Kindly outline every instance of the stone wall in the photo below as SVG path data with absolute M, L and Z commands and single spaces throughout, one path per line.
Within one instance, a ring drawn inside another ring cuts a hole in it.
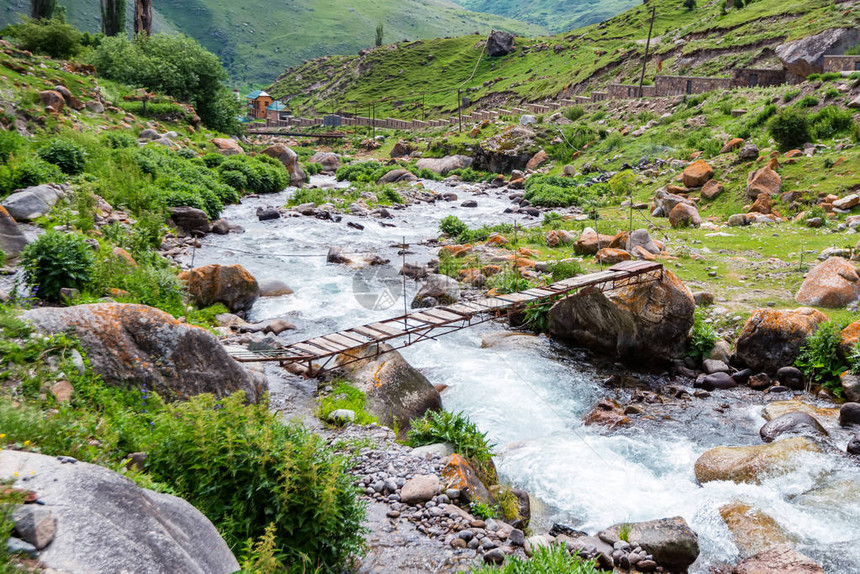
M 824 61 L 823 68 L 824 72 L 851 72 L 860 71 L 860 55 L 836 55 L 832 56 L 824 56 Z
M 641 97 L 639 95 L 639 85 L 615 84 L 611 84 L 607 87 L 608 99 L 628 99 Z M 642 85 L 642 97 L 654 97 L 657 95 L 655 86 Z
M 715 90 L 731 90 L 733 81 L 729 78 L 717 78 L 685 76 L 656 76 L 655 80 L 656 96 L 667 96 L 693 94 L 703 93 Z
M 732 85 L 736 88 L 763 86 L 774 86 L 784 84 L 788 81 L 785 69 L 762 69 L 742 68 L 733 70 L 732 77 Z

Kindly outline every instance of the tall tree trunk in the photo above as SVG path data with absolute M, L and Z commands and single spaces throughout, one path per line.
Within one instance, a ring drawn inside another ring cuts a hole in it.
M 53 17 L 56 6 L 56 0 L 31 0 L 31 17 L 35 19 L 49 19 Z
M 152 34 L 152 26 L 153 22 L 152 9 L 152 0 L 136 0 L 135 15 L 135 22 L 134 29 L 135 35 L 142 34 L 149 36 Z
M 125 32 L 126 14 L 126 0 L 100 0 L 101 8 L 101 13 L 102 31 L 107 36 L 116 36 Z

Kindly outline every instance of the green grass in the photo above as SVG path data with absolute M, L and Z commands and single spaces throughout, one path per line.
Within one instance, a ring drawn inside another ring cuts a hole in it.
M 585 561 L 575 555 L 571 555 L 564 544 L 554 545 L 547 547 L 539 547 L 532 558 L 528 559 L 516 556 L 510 558 L 499 568 L 491 566 L 476 566 L 472 568 L 471 574 L 598 574 L 600 571 L 593 560 Z
M 341 409 L 345 409 L 353 411 L 356 415 L 355 424 L 366 425 L 378 422 L 377 418 L 366 411 L 366 396 L 363 392 L 347 383 L 342 381 L 338 381 L 334 383 L 331 393 L 319 399 L 319 406 L 317 411 L 317 415 L 322 421 L 327 421 L 330 414 L 335 411 Z
M 579 27 L 603 21 L 635 5 L 636 1 L 626 0 L 610 0 L 597 3 L 589 2 L 559 2 L 552 0 L 454 0 L 465 7 L 480 12 L 487 12 L 541 25 L 555 32 L 562 32 Z

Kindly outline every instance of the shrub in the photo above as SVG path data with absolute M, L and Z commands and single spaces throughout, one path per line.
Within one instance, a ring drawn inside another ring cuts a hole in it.
M 51 141 L 39 149 L 38 154 L 44 160 L 60 168 L 62 172 L 68 175 L 77 175 L 84 171 L 85 159 L 85 153 L 83 149 L 73 142 L 63 139 L 56 139 Z
M 136 148 L 138 144 L 137 139 L 131 134 L 125 131 L 108 131 L 102 135 L 101 140 L 103 146 L 113 149 Z
M 837 98 L 841 95 L 839 91 L 835 88 L 830 87 L 832 88 L 828 88 L 825 92 L 825 99 L 830 100 Z
M 449 172 L 447 176 L 458 176 L 462 181 L 471 183 L 491 180 L 494 175 L 471 169 L 473 168 L 459 168 Z
M 303 168 L 306 174 L 310 176 L 319 174 L 322 170 L 322 165 L 318 163 L 307 163 L 303 164 Z
M 26 145 L 26 140 L 14 130 L 10 131 L 4 131 L 0 130 L 0 164 L 4 164 L 7 163 L 12 155 L 21 149 Z
M 570 554 L 564 543 L 538 547 L 530 560 L 519 556 L 513 556 L 506 560 L 502 567 L 486 566 L 473 566 L 470 574 L 597 574 L 601 572 L 597 567 L 594 560 L 585 561 L 576 554 Z
M 459 237 L 459 236 L 468 231 L 468 226 L 457 217 L 453 215 L 449 215 L 441 220 L 439 226 L 439 231 L 453 238 Z
M 776 114 L 778 109 L 775 104 L 768 104 L 757 114 L 752 118 L 748 124 L 748 128 L 756 128 L 762 126 L 772 117 Z
M 842 390 L 840 376 L 847 368 L 846 363 L 840 358 L 838 351 L 841 341 L 841 326 L 833 321 L 819 325 L 816 331 L 806 339 L 794 364 L 805 376 L 810 383 L 818 384 L 825 388 L 829 389 L 839 396 Z
M 7 33 L 16 39 L 21 48 L 35 53 L 44 54 L 57 59 L 68 59 L 78 54 L 82 48 L 81 42 L 82 36 L 80 32 L 61 18 L 42 19 L 38 20 L 27 18 L 23 22 L 7 27 Z
M 695 360 L 699 361 L 708 356 L 716 344 L 717 338 L 716 332 L 712 326 L 704 321 L 701 314 L 697 312 L 694 319 L 694 325 L 692 330 L 689 344 L 688 355 Z
M 330 414 L 336 410 L 341 409 L 345 409 L 353 411 L 356 415 L 355 422 L 358 424 L 365 425 L 377 422 L 377 418 L 372 415 L 365 410 L 366 402 L 366 395 L 360 390 L 343 381 L 334 383 L 331 394 L 320 399 L 317 415 L 322 421 L 327 421 Z
M 355 183 L 370 183 L 374 184 L 392 168 L 375 161 L 369 161 L 367 162 L 361 162 L 343 166 L 337 170 L 336 175 L 337 181 L 349 181 Z
M 91 281 L 94 268 L 94 257 L 92 249 L 81 235 L 50 232 L 43 235 L 27 246 L 21 255 L 21 262 L 25 272 L 25 280 L 36 292 L 38 297 L 50 301 L 59 301 L 61 288 L 73 288 L 82 289 Z
M 595 183 L 583 176 L 570 178 L 544 175 L 530 177 L 526 182 L 524 196 L 532 205 L 546 207 L 567 207 L 575 204 L 585 209 L 597 207 L 604 203 L 604 198 L 609 190 L 607 184 Z
M 820 79 L 823 81 L 832 81 L 841 79 L 841 74 L 837 72 L 826 72 L 821 74 Z
M 446 442 L 453 444 L 456 452 L 468 459 L 483 462 L 489 461 L 492 457 L 492 449 L 494 445 L 487 440 L 486 433 L 482 433 L 474 423 L 463 413 L 429 411 L 422 417 L 411 421 L 408 433 L 408 441 L 411 446 L 416 447 Z
M 14 165 L 0 166 L 0 192 L 7 194 L 17 189 L 48 183 L 63 181 L 63 174 L 57 167 L 37 157 L 29 157 L 21 160 Z
M 801 147 L 804 143 L 812 141 L 812 136 L 807 115 L 799 110 L 790 108 L 785 108 L 768 122 L 768 130 L 770 134 L 782 150 L 786 150 Z
M 810 117 L 811 128 L 816 137 L 827 139 L 849 131 L 854 123 L 852 114 L 850 110 L 831 105 L 823 108 L 818 112 Z
M 537 304 L 533 303 L 526 306 L 523 311 L 523 324 L 538 333 L 545 333 L 549 332 L 550 321 L 549 318 L 549 312 L 551 308 L 551 304 Z
M 394 188 L 390 187 L 385 187 L 378 195 L 380 202 L 385 202 L 389 203 L 402 204 L 404 203 L 404 199 Z
M 207 168 L 213 169 L 219 166 L 225 161 L 226 157 L 218 153 L 208 153 L 200 158 L 201 160 Z
M 793 100 L 800 94 L 800 90 L 799 89 L 795 89 L 787 92 L 783 95 L 783 102 L 787 103 L 792 101 Z
M 819 100 L 812 96 L 808 95 L 803 98 L 795 103 L 794 106 L 800 108 L 805 108 L 814 107 L 819 104 Z
M 549 272 L 551 273 L 553 282 L 563 281 L 562 280 L 580 275 L 583 271 L 581 264 L 576 261 L 559 261 L 549 265 Z
M 474 501 L 469 504 L 471 514 L 480 519 L 487 520 L 498 516 L 498 509 L 495 507 L 481 501 Z
M 274 159 L 267 156 L 252 157 L 241 155 L 235 155 L 225 159 L 217 169 L 222 182 L 232 187 L 237 191 L 241 191 L 261 194 L 276 193 L 284 190 L 289 183 L 288 173 L 281 163 L 273 164 L 263 158 Z M 236 184 L 243 181 L 244 185 L 237 186 Z M 236 174 L 241 174 L 242 178 L 238 178 Z
M 579 106 L 571 106 L 573 107 L 566 108 L 563 113 L 565 118 L 571 121 L 576 121 L 585 115 L 585 111 L 583 107 Z

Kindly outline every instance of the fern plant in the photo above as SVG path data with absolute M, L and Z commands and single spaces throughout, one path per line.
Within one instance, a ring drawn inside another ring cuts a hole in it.
M 495 445 L 488 441 L 486 433 L 482 433 L 474 423 L 462 412 L 454 413 L 443 411 L 428 411 L 424 416 L 418 419 L 413 419 L 407 437 L 410 446 L 417 447 L 446 442 L 453 444 L 456 452 L 469 459 L 473 459 L 477 461 L 489 461 L 493 455 L 492 450 Z
M 847 363 L 839 356 L 838 350 L 841 343 L 841 325 L 832 321 L 820 325 L 816 331 L 807 338 L 795 362 L 795 366 L 803 373 L 809 383 L 819 385 L 830 390 L 839 397 L 842 393 L 842 388 L 840 376 L 848 367 Z
M 696 312 L 687 355 L 696 360 L 701 360 L 710 354 L 716 344 L 717 336 L 713 326 L 705 322 L 699 312 Z

